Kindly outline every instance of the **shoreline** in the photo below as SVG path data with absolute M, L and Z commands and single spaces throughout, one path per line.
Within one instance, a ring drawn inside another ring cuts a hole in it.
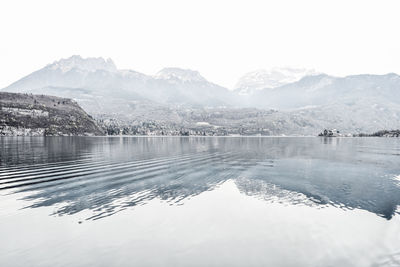
M 170 135 L 92 135 L 94 136 L 88 135 L 0 135 L 0 138 L 11 138 L 9 137 L 15 138 L 15 137 L 19 138 L 23 137 L 23 138 L 27 137 L 32 138 L 38 138 L 47 137 L 45 138 L 54 137 L 79 137 L 102 138 L 106 137 L 109 138 L 123 138 L 127 137 L 132 138 L 132 137 L 143 138 L 200 138 L 314 138 L 333 139 L 364 138 L 399 138 L 397 137 L 375 136 L 339 136 L 333 137 L 323 136 L 303 135 L 305 136 L 297 135 L 284 135 L 256 136 L 252 135 L 230 136 L 229 135 L 225 136 L 220 135 L 212 136 L 192 135 L 188 136 Z

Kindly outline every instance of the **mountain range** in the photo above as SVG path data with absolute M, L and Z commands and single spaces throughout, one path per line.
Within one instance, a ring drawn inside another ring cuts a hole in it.
M 1 91 L 24 93 L 43 94 L 74 99 L 90 114 L 96 118 L 114 118 L 128 123 L 147 120 L 172 123 L 185 126 L 195 126 L 204 123 L 213 127 L 228 127 L 260 129 L 270 134 L 306 134 L 315 135 L 324 128 L 336 128 L 348 133 L 371 132 L 383 129 L 400 128 L 400 76 L 396 74 L 376 75 L 365 74 L 342 77 L 336 77 L 306 69 L 284 68 L 276 68 L 268 71 L 262 70 L 245 74 L 238 82 L 234 89 L 228 89 L 208 81 L 197 71 L 177 68 L 166 68 L 153 75 L 148 75 L 131 70 L 119 70 L 111 59 L 95 58 L 83 58 L 77 55 L 66 59 L 62 59 L 28 75 L 6 87 Z

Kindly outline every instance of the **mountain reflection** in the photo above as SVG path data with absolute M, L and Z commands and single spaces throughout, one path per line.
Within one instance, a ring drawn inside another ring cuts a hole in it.
M 301 138 L 260 138 L 142 137 L 100 138 L 68 137 L 49 137 L 47 138 L 1 138 L 0 193 L 6 194 L 23 193 L 27 208 L 55 206 L 55 215 L 74 214 L 84 210 L 89 210 L 94 214 L 86 219 L 97 219 L 112 215 L 129 207 L 145 204 L 152 199 L 161 199 L 173 205 L 184 204 L 187 199 L 213 189 L 218 185 L 229 179 L 234 181 L 241 193 L 271 202 L 277 201 L 295 205 L 299 204 L 317 207 L 330 206 L 346 209 L 362 209 L 374 213 L 387 219 L 391 219 L 400 203 L 400 187 L 394 177 L 400 173 L 399 158 L 400 143 L 393 139 L 365 139 L 351 138 L 347 139 Z

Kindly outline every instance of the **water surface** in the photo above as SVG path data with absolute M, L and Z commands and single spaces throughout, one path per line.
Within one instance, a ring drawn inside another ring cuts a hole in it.
M 290 138 L 236 137 L 42 137 L 29 138 L 1 137 L 0 146 L 0 266 L 263 266 L 400 266 L 400 141 L 394 138 Z

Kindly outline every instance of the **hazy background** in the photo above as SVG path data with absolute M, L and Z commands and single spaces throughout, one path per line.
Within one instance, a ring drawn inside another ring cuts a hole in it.
M 290 66 L 312 68 L 331 75 L 345 75 L 361 73 L 383 74 L 390 72 L 400 73 L 400 37 L 398 33 L 400 2 L 395 1 L 205 1 L 178 1 L 70 1 L 0 1 L 0 89 L 53 61 L 76 54 L 86 57 L 93 56 L 111 57 L 119 68 L 129 68 L 152 75 L 164 67 L 175 66 L 197 70 L 210 81 L 232 88 L 240 76 L 252 70 L 277 66 Z

